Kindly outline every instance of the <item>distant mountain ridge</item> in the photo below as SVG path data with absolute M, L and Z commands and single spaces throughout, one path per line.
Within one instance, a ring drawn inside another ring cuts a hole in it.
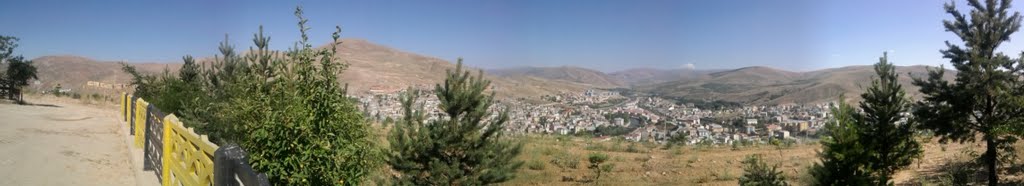
M 767 67 L 758 66 L 727 70 L 660 69 L 640 68 L 607 73 L 586 68 L 569 66 L 553 67 L 527 67 L 486 70 L 486 78 L 493 81 L 492 88 L 501 98 L 514 98 L 539 99 L 540 96 L 567 92 L 578 92 L 589 89 L 622 88 L 631 88 L 638 92 L 656 96 L 697 100 L 717 100 L 753 104 L 810 103 L 832 101 L 841 94 L 856 99 L 874 76 L 872 66 L 862 65 L 803 72 L 794 72 Z M 406 52 L 360 39 L 343 39 L 337 55 L 349 66 L 338 75 L 344 83 L 348 83 L 350 92 L 355 95 L 377 92 L 396 92 L 411 87 L 431 89 L 435 83 L 443 82 L 445 70 L 455 68 L 452 62 L 432 57 Z M 121 71 L 121 65 L 113 61 L 100 61 L 78 56 L 45 56 L 33 59 L 39 68 L 40 85 L 35 85 L 37 90 L 48 90 L 57 84 L 67 88 L 75 88 L 88 94 L 92 89 L 85 85 L 90 81 L 108 84 L 128 84 L 131 76 Z M 923 75 L 927 73 L 924 66 L 897 67 L 897 71 L 901 76 L 900 81 L 910 95 L 919 97 L 916 87 L 912 86 L 908 74 Z M 181 63 L 130 63 L 144 73 L 158 74 L 165 70 L 175 74 Z M 207 57 L 199 60 L 203 63 L 213 58 Z M 105 90 L 100 92 L 121 92 Z M 946 73 L 951 77 L 953 73 Z
M 690 80 L 699 78 L 708 75 L 708 74 L 723 71 L 721 70 L 705 70 L 683 69 L 671 69 L 667 70 L 648 68 L 634 68 L 636 69 L 631 69 L 613 72 L 608 74 L 611 77 L 630 86 L 637 86 L 648 85 L 681 80 Z
M 488 72 L 497 76 L 508 77 L 534 77 L 557 81 L 561 81 L 605 88 L 613 88 L 632 87 L 642 85 L 647 85 L 680 80 L 696 79 L 723 70 L 703 70 L 681 69 L 670 69 L 666 70 L 649 68 L 640 68 L 630 69 L 608 73 L 582 67 L 568 66 L 562 66 L 558 67 L 519 67 L 511 68 L 489 69 Z
M 713 73 L 697 79 L 673 81 L 637 87 L 637 91 L 648 93 L 656 96 L 682 98 L 696 100 L 720 100 L 750 104 L 766 104 L 817 103 L 835 101 L 841 94 L 852 100 L 859 100 L 859 96 L 870 83 L 875 76 L 873 66 L 867 65 L 861 66 L 851 66 L 804 72 L 794 72 L 764 67 L 749 67 Z M 896 71 L 900 76 L 899 80 L 909 97 L 920 98 L 917 87 L 911 84 L 912 80 L 911 75 L 923 77 L 927 74 L 927 68 L 923 66 L 897 66 Z M 951 79 L 955 72 L 947 70 L 946 77 Z
M 343 83 L 348 83 L 350 93 L 358 95 L 373 92 L 396 92 L 411 87 L 426 89 L 432 89 L 434 84 L 443 82 L 446 70 L 455 68 L 455 63 L 436 58 L 402 51 L 360 39 L 343 39 L 337 50 L 341 61 L 348 64 L 348 68 L 342 71 L 339 76 Z M 65 88 L 73 88 L 84 91 L 89 81 L 111 84 L 128 84 L 131 77 L 122 71 L 117 61 L 102 61 L 79 56 L 62 55 L 64 56 L 44 56 L 33 59 L 39 69 L 40 85 L 35 86 L 40 90 L 47 90 L 58 84 Z M 499 97 L 514 98 L 539 99 L 540 95 L 553 94 L 564 92 L 577 92 L 592 88 L 591 85 L 563 82 L 533 77 L 502 77 L 485 74 L 493 82 L 492 87 Z M 163 72 L 165 68 L 171 73 L 176 73 L 182 63 L 130 63 L 144 73 L 157 74 Z M 200 63 L 208 63 L 213 57 L 201 57 L 196 60 Z M 473 68 L 467 67 L 467 70 L 477 71 Z M 104 93 L 110 94 L 111 90 Z
M 489 73 L 497 76 L 508 77 L 514 77 L 529 76 L 552 80 L 558 80 L 609 88 L 622 86 L 625 84 L 603 72 L 586 68 L 569 66 L 562 66 L 560 67 L 525 67 L 497 69 L 488 70 Z

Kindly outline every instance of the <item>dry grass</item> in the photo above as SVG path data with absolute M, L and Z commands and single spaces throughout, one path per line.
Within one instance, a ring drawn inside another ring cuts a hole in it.
M 529 169 L 524 166 L 514 180 L 504 183 L 504 185 L 590 185 L 594 184 L 579 181 L 588 179 L 594 175 L 592 171 L 586 168 L 586 155 L 595 152 L 607 153 L 610 157 L 609 163 L 615 164 L 614 170 L 610 173 L 602 175 L 599 185 L 736 185 L 738 178 L 742 176 L 742 160 L 749 154 L 763 154 L 767 162 L 780 164 L 789 183 L 796 185 L 807 185 L 810 180 L 806 168 L 818 161 L 816 155 L 821 145 L 815 142 L 780 149 L 771 145 L 749 146 L 734 150 L 729 146 L 698 148 L 691 146 L 684 146 L 667 149 L 652 144 L 634 143 L 641 153 L 625 152 L 631 142 L 612 140 L 600 141 L 589 139 L 546 136 L 530 136 L 524 138 L 525 148 L 519 158 L 526 162 L 546 162 L 545 168 L 538 170 Z M 923 157 L 916 163 L 895 176 L 895 180 L 898 185 L 942 185 L 948 166 L 972 159 L 961 152 L 973 150 L 980 154 L 984 148 L 980 143 L 962 144 L 941 144 L 934 140 L 924 145 L 925 149 Z M 1017 160 L 1016 165 L 1006 166 L 1001 173 L 1002 182 L 1020 183 L 1024 178 L 1021 172 L 1023 161 Z M 566 158 L 566 154 L 576 157 L 580 165 L 576 168 L 561 168 L 551 160 Z M 1024 141 L 1016 144 L 1018 154 L 1024 153 Z M 577 181 L 563 181 L 571 178 Z
M 950 185 L 949 181 L 950 173 L 957 171 L 970 171 L 969 179 L 974 179 L 978 181 L 974 183 L 980 185 L 984 184 L 985 175 L 983 166 L 972 162 L 985 151 L 984 143 L 979 142 L 962 144 L 956 143 L 940 144 L 936 138 L 928 143 L 924 144 L 924 155 L 914 165 L 898 173 L 894 177 L 894 181 L 899 185 Z M 1024 167 L 1024 159 L 1019 158 L 1011 163 L 1003 164 L 1000 168 L 1000 184 L 1019 185 L 1024 184 L 1024 173 L 1021 172 Z M 1019 156 L 1024 153 L 1024 142 L 1019 142 L 1014 145 L 1016 149 L 1014 153 Z
M 616 164 L 610 174 L 602 175 L 600 183 L 604 185 L 735 185 L 742 174 L 742 160 L 749 154 L 764 154 L 768 162 L 782 164 L 781 168 L 792 183 L 799 183 L 800 176 L 815 158 L 817 144 L 800 145 L 781 149 L 767 145 L 744 147 L 738 150 L 732 150 L 731 146 L 696 148 L 692 146 L 682 146 L 664 149 L 659 145 L 648 143 L 634 143 L 615 140 L 597 141 L 580 138 L 559 138 L 547 136 L 527 136 L 524 152 L 520 157 L 523 161 L 532 161 L 549 162 L 549 166 L 542 170 L 521 169 L 515 180 L 505 183 L 507 185 L 571 185 L 590 184 L 576 181 L 562 181 L 570 178 L 577 180 L 586 180 L 593 176 L 593 171 L 586 168 L 585 156 L 596 151 L 610 155 L 609 163 Z M 580 164 L 578 168 L 562 168 L 550 162 L 565 154 L 577 156 Z M 631 143 L 640 153 L 626 152 Z

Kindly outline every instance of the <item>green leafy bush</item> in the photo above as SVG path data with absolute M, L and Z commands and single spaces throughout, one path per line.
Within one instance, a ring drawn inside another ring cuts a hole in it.
M 371 141 L 369 127 L 338 79 L 338 73 L 346 67 L 336 56 L 340 27 L 332 35 L 334 40 L 328 47 L 314 48 L 308 41 L 306 19 L 302 17 L 302 8 L 296 8 L 295 15 L 300 19 L 298 24 L 302 39 L 291 49 L 285 52 L 271 51 L 269 47 L 269 38 L 263 35 L 262 26 L 253 39 L 255 45 L 244 57 L 236 54 L 233 47 L 224 42 L 220 48 L 221 55 L 209 66 L 200 67 L 189 57 L 184 58 L 185 64 L 177 76 L 166 73 L 161 77 L 139 74 L 133 67 L 125 65 L 124 70 L 133 75 L 132 84 L 136 86 L 135 95 L 142 96 L 166 112 L 179 114 L 187 125 L 195 127 L 202 133 L 208 134 L 217 143 L 237 143 L 249 153 L 250 163 L 256 170 L 267 174 L 272 184 L 279 185 L 358 185 L 364 181 L 364 177 L 377 169 L 382 161 L 382 155 L 376 144 Z
M 739 185 L 746 186 L 785 186 L 789 184 L 786 182 L 782 172 L 778 170 L 779 165 L 769 165 L 765 162 L 763 160 L 761 155 L 750 155 L 743 161 L 744 167 L 744 172 L 743 176 L 739 178 Z

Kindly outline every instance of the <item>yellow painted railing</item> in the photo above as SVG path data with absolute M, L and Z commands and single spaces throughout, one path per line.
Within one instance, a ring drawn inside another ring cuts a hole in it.
M 134 115 L 135 113 L 134 134 L 134 143 L 136 148 L 142 148 L 144 143 L 145 137 L 144 139 L 145 133 L 145 125 L 147 117 L 147 110 L 149 105 L 144 99 L 138 98 L 135 104 L 135 110 Z
M 214 181 L 214 153 L 220 147 L 209 141 L 207 136 L 197 134 L 194 129 L 185 127 L 181 121 L 172 113 L 162 119 L 163 127 L 161 161 L 161 178 L 163 186 L 194 185 L 212 185 Z M 130 132 L 133 136 L 133 143 L 136 148 L 142 148 L 146 140 L 146 126 L 149 103 L 141 98 L 135 98 L 135 102 L 132 106 L 132 96 L 123 92 L 120 117 L 134 130 Z M 131 118 L 134 113 L 134 119 Z
M 213 161 L 214 153 L 218 146 L 210 142 L 205 135 L 199 135 L 191 128 L 184 127 L 177 117 L 171 114 L 164 118 L 164 137 L 163 168 L 162 173 L 163 181 L 162 185 L 166 186 L 171 185 L 209 185 L 213 183 Z
M 121 96 L 121 120 L 123 121 L 127 121 L 128 111 L 128 106 L 130 101 L 129 101 L 126 93 L 122 93 Z

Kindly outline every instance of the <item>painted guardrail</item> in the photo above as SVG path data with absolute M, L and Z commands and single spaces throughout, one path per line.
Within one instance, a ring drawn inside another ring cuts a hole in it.
M 214 151 L 219 147 L 209 141 L 205 135 L 199 135 L 195 133 L 193 129 L 184 127 L 175 115 L 171 114 L 164 118 L 164 142 L 163 176 L 162 185 L 209 185 L 213 183 L 213 169 L 214 165 L 213 160 Z
M 133 136 L 133 147 L 144 149 L 144 170 L 154 171 L 162 185 L 166 186 L 175 185 L 257 185 L 261 186 L 270 185 L 265 174 L 257 173 L 248 163 L 245 152 L 239 146 L 231 144 L 223 147 L 209 141 L 207 136 L 198 134 L 191 128 L 186 127 L 173 113 L 166 114 L 144 100 L 122 92 L 121 111 L 121 117 L 129 126 L 129 134 Z
M 136 148 L 142 148 L 144 140 L 144 127 L 138 127 L 138 123 L 146 123 L 147 109 L 149 104 L 143 99 L 137 99 L 135 102 L 134 120 L 133 127 L 129 127 L 133 129 L 134 140 L 134 144 Z

